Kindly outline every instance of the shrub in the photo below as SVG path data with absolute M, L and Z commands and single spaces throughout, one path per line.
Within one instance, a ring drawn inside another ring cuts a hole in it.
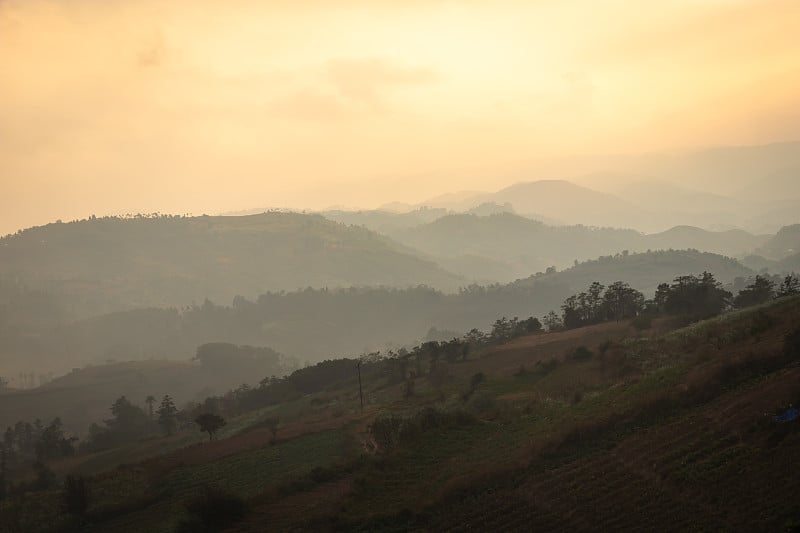
M 577 361 L 585 361 L 591 359 L 594 353 L 585 346 L 578 346 L 570 355 L 570 359 Z
M 552 358 L 545 362 L 537 361 L 535 371 L 538 375 L 543 376 L 548 374 L 555 370 L 559 366 L 560 362 L 557 358 Z

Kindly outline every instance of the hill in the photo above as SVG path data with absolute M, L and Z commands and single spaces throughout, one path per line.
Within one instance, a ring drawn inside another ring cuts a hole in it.
M 180 405 L 203 399 L 212 394 L 219 394 L 246 383 L 257 384 L 258 379 L 272 375 L 281 376 L 296 367 L 297 363 L 270 350 L 246 347 L 240 350 L 229 350 L 224 362 L 205 360 L 149 360 L 106 363 L 74 369 L 69 373 L 33 389 L 15 390 L 4 394 L 0 407 L 0 428 L 6 428 L 21 420 L 48 420 L 54 413 L 58 413 L 68 431 L 77 434 L 84 434 L 90 423 L 98 423 L 110 417 L 109 407 L 122 394 L 135 404 L 144 406 L 145 397 L 152 395 L 159 400 L 167 393 Z M 241 354 L 261 353 L 261 358 L 245 357 Z
M 348 211 L 336 210 L 321 211 L 319 214 L 330 220 L 349 225 L 362 226 L 385 235 L 390 235 L 397 231 L 434 221 L 439 218 L 448 214 L 448 210 L 441 208 L 422 208 L 400 213 L 383 210 Z
M 354 371 L 322 381 L 305 396 L 230 417 L 231 430 L 214 442 L 175 449 L 172 437 L 157 439 L 168 451 L 155 452 L 151 440 L 125 448 L 125 455 L 110 453 L 84 455 L 52 464 L 58 473 L 83 472 L 94 492 L 86 519 L 99 529 L 119 531 L 172 531 L 182 519 L 192 524 L 186 501 L 202 502 L 204 486 L 214 482 L 230 499 L 248 504 L 245 516 L 230 516 L 226 528 L 241 533 L 266 529 L 332 531 L 519 530 L 657 529 L 662 530 L 785 530 L 799 519 L 794 496 L 800 485 L 790 466 L 800 439 L 799 422 L 776 423 L 770 415 L 797 401 L 800 300 L 796 296 L 678 329 L 663 320 L 641 333 L 618 321 L 562 332 L 524 336 L 457 360 L 434 363 L 422 352 L 411 395 L 406 382 L 394 378 L 396 364 L 367 363 L 364 377 L 365 409 L 359 410 L 359 386 Z M 0 505 L 0 516 L 32 532 L 64 527 L 69 521 L 55 504 L 58 490 L 31 493 L 22 509 L 13 501 Z M 263 426 L 267 416 L 282 420 L 274 437 Z M 111 459 L 127 462 L 132 455 L 140 462 L 116 468 Z M 304 372 L 324 375 L 325 365 Z
M 54 224 L 33 228 L 0 239 L 0 277 L 37 288 L 43 287 L 93 303 L 95 309 L 110 310 L 152 306 L 181 306 L 207 299 L 230 301 L 237 295 L 257 294 L 271 290 L 290 290 L 303 287 L 370 285 L 405 286 L 424 284 L 451 290 L 459 286 L 459 279 L 419 256 L 414 252 L 364 228 L 338 224 L 316 215 L 274 212 L 240 217 L 202 217 L 106 218 Z
M 694 250 L 669 250 L 631 254 L 623 253 L 584 262 L 563 271 L 540 274 L 515 282 L 512 286 L 534 286 L 540 283 L 556 282 L 570 287 L 576 291 L 585 288 L 595 280 L 607 285 L 617 280 L 625 280 L 633 287 L 651 295 L 659 283 L 671 280 L 679 276 L 695 274 L 706 271 L 713 273 L 718 281 L 726 284 L 731 283 L 737 277 L 748 278 L 756 273 L 734 259 L 716 254 Z
M 592 228 L 581 226 L 549 226 L 537 221 L 510 213 L 502 213 L 485 216 L 466 214 L 448 215 L 430 223 L 392 234 L 396 240 L 424 252 L 435 259 L 441 264 L 468 278 L 479 280 L 509 281 L 543 270 L 552 265 L 562 267 L 572 264 L 576 259 L 582 260 L 608 253 L 621 251 L 640 238 L 636 231 Z
M 757 251 L 757 253 L 769 259 L 778 260 L 800 253 L 800 224 L 793 224 L 795 225 L 785 226 L 780 229 L 777 234 L 764 243 Z
M 767 240 L 769 236 L 756 236 L 740 230 L 714 232 L 687 226 L 676 227 L 664 232 L 646 235 L 632 230 L 578 226 L 552 226 L 510 213 L 488 215 L 450 214 L 429 223 L 393 233 L 392 237 L 396 240 L 426 253 L 446 269 L 473 280 L 511 281 L 554 266 L 560 269 L 582 261 L 627 250 L 631 252 L 644 252 L 648 250 L 695 249 L 731 256 L 740 256 L 750 253 Z

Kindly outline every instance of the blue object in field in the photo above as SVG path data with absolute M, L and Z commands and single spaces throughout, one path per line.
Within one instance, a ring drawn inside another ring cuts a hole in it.
M 783 413 L 774 417 L 775 421 L 785 422 L 794 421 L 800 418 L 800 413 L 796 407 L 790 407 Z

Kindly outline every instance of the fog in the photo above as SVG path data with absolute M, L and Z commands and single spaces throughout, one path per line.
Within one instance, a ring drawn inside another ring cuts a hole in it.
M 800 350 L 800 3 L 788 0 L 677 0 L 656 5 L 617 0 L 544 2 L 322 1 L 0 0 L 0 530 L 14 533 L 92 531 L 333 531 L 794 530 L 800 521 L 794 497 L 800 486 L 791 469 L 800 440 L 797 387 Z

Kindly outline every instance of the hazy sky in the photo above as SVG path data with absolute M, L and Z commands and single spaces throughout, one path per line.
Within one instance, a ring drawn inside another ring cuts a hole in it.
M 413 201 L 457 189 L 494 189 L 507 184 L 509 175 L 534 159 L 581 154 L 632 153 L 724 144 L 749 144 L 800 138 L 798 115 L 800 100 L 800 3 L 796 0 L 545 1 L 307 0 L 296 1 L 0 0 L 0 234 L 53 220 L 123 212 L 207 213 L 258 206 L 324 207 L 332 204 L 375 205 L 392 200 Z

